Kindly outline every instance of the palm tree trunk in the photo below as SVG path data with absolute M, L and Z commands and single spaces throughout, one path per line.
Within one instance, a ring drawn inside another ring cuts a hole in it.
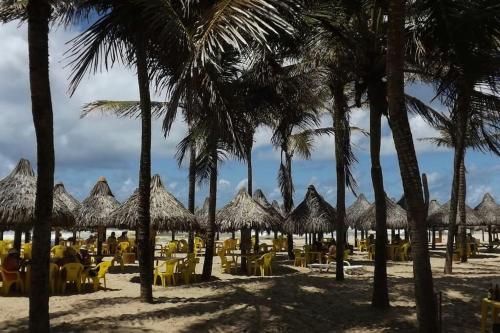
M 448 233 L 444 271 L 445 274 L 452 274 L 452 268 L 454 248 L 454 241 L 456 229 L 456 221 L 459 197 L 460 175 L 460 170 L 461 164 L 464 158 L 465 150 L 465 134 L 467 127 L 467 112 L 470 102 L 470 93 L 472 92 L 472 88 L 460 88 L 464 93 L 459 92 L 456 108 L 457 120 L 458 124 L 456 134 L 456 141 L 454 155 L 453 179 L 452 186 L 450 204 L 450 213 L 449 218 Z
M 387 308 L 390 306 L 388 293 L 387 276 L 387 267 L 386 246 L 387 242 L 386 211 L 386 197 L 383 180 L 383 173 L 380 161 L 381 133 L 381 117 L 387 110 L 386 94 L 387 93 L 385 84 L 381 81 L 369 84 L 368 89 L 368 96 L 370 103 L 370 143 L 371 165 L 371 175 L 374 192 L 376 212 L 376 227 L 375 262 L 374 279 L 372 299 L 372 306 L 378 308 Z
M 26 243 L 30 243 L 31 241 L 31 233 L 30 231 L 26 231 L 25 233 L 25 237 L 24 242 Z
M 284 200 L 284 204 L 285 216 L 287 216 L 291 213 L 293 206 L 293 190 L 292 167 L 292 155 L 285 150 L 285 170 L 287 175 L 286 182 L 287 182 Z M 293 234 L 287 234 L 287 241 L 288 253 L 289 259 L 294 259 L 293 246 Z
M 196 148 L 193 143 L 190 147 L 189 175 L 188 177 L 189 179 L 188 209 L 193 215 L 195 212 L 195 202 L 196 180 Z M 189 253 L 193 253 L 194 249 L 194 232 L 190 231 L 188 235 L 188 249 Z
M 22 232 L 19 228 L 17 231 L 16 229 L 14 233 L 14 237 L 13 248 L 15 249 L 20 253 L 22 241 Z
M 0 231 L 0 240 L 3 240 L 4 238 L 4 231 Z
M 31 283 L 29 299 L 29 332 L 50 332 L 49 305 L 49 271 L 50 249 L 50 232 L 52 215 L 54 176 L 54 149 L 53 118 L 49 74 L 49 56 L 48 42 L 50 7 L 48 0 L 29 0 L 27 9 L 28 15 L 28 36 L 30 80 L 32 111 L 37 143 L 37 176 L 35 211 L 35 222 L 33 231 Z
M 345 152 L 347 137 L 346 127 L 348 126 L 346 116 L 346 104 L 343 84 L 333 84 L 331 89 L 334 97 L 334 106 L 333 119 L 335 131 L 335 147 L 336 169 L 337 195 L 337 208 L 336 235 L 337 239 L 336 274 L 336 281 L 344 281 L 343 256 L 345 244 L 345 201 L 346 167 Z
M 462 159 L 460 170 L 459 198 L 458 208 L 459 212 L 461 229 L 460 238 L 461 246 L 462 250 L 461 257 L 461 262 L 467 262 L 467 246 L 466 223 L 466 210 L 465 205 L 466 205 L 465 201 L 466 197 L 466 183 L 465 168 L 464 159 Z
M 438 332 L 437 316 L 432 274 L 429 255 L 425 221 L 426 214 L 419 169 L 405 105 L 404 86 L 404 49 L 405 0 L 390 0 L 389 8 L 387 60 L 388 80 L 388 99 L 390 122 L 398 158 L 405 197 L 407 201 L 412 244 L 411 248 L 413 261 L 416 305 L 419 332 Z
M 250 143 L 246 150 L 247 174 L 247 193 L 252 197 L 253 187 L 253 179 L 252 156 L 252 144 Z M 251 229 L 247 228 L 242 228 L 240 235 L 241 236 L 240 243 L 240 247 L 242 254 L 247 254 L 251 252 Z M 246 257 L 242 257 L 241 264 L 241 268 L 242 272 L 246 272 L 247 268 L 247 261 Z
M 153 270 L 152 259 L 152 251 L 150 233 L 150 198 L 151 176 L 151 105 L 145 45 L 141 36 L 137 36 L 136 43 L 137 72 L 140 96 L 140 102 L 142 123 L 141 144 L 141 151 L 139 177 L 139 183 L 138 220 L 139 224 L 138 233 L 138 254 L 140 273 L 140 280 L 141 284 L 140 289 L 140 297 L 143 302 L 153 303 L 152 288 L 152 274 Z
M 208 221 L 206 236 L 207 238 L 204 266 L 203 264 L 202 280 L 207 281 L 211 278 L 213 258 L 214 253 L 215 237 L 216 197 L 217 193 L 217 143 L 216 132 L 212 131 L 209 140 L 211 141 L 209 146 L 210 152 L 210 156 L 212 160 L 212 166 L 210 172 L 209 198 Z

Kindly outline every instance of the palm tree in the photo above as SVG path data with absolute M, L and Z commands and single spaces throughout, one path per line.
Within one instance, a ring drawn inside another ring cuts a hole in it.
M 420 175 L 405 104 L 404 82 L 405 44 L 404 35 L 405 13 L 405 0 L 390 0 L 389 7 L 387 41 L 387 84 L 389 115 L 389 120 L 399 161 L 400 171 L 407 205 L 412 244 L 411 248 L 413 261 L 417 318 L 420 332 L 434 332 L 438 331 L 437 325 L 436 306 L 431 268 L 428 250 L 426 224 L 425 225 L 426 215 L 425 206 Z
M 456 227 L 457 208 L 459 200 L 460 170 L 466 147 L 466 140 L 469 117 L 469 113 L 474 111 L 476 106 L 487 104 L 486 100 L 498 99 L 494 96 L 481 97 L 480 91 L 484 88 L 488 88 L 492 91 L 497 91 L 499 74 L 498 55 L 500 32 L 497 28 L 500 15 L 500 9 L 495 1 L 491 0 L 459 1 L 427 1 L 414 2 L 412 10 L 416 13 L 409 30 L 413 36 L 411 52 L 412 56 L 416 60 L 423 77 L 433 82 L 436 87 L 436 95 L 449 107 L 453 110 L 453 116 L 458 125 L 456 129 L 456 142 L 453 166 L 454 173 L 451 193 L 450 216 L 445 266 L 444 270 L 446 274 L 452 272 L 453 241 Z M 498 108 L 492 110 L 498 114 Z
M 487 108 L 477 108 L 476 112 L 469 114 L 468 127 L 466 132 L 465 149 L 470 149 L 482 152 L 491 152 L 500 156 L 500 130 L 497 117 Z M 436 119 L 433 126 L 438 130 L 440 135 L 438 137 L 422 138 L 420 140 L 428 141 L 433 143 L 439 147 L 443 146 L 456 149 L 457 137 L 458 132 L 456 128 L 458 124 L 455 118 L 454 120 L 452 115 L 446 115 L 433 111 L 432 116 Z M 464 157 L 461 162 L 459 174 L 458 208 L 461 227 L 460 241 L 462 249 L 465 249 L 467 241 L 466 236 L 466 205 L 465 201 L 466 195 L 466 185 L 465 150 Z M 461 261 L 463 262 L 467 261 L 467 252 L 462 250 Z M 493 114 L 493 118 L 489 117 Z

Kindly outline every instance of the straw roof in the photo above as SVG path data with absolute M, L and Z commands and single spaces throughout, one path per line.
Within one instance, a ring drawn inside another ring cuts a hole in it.
M 205 229 L 207 228 L 208 220 L 209 198 L 210 197 L 206 197 L 205 199 L 202 207 L 197 207 L 195 211 L 195 216 L 198 222 L 201 229 Z
M 490 225 L 500 225 L 500 205 L 497 204 L 492 196 L 488 193 L 486 193 L 483 198 L 480 204 L 474 208 L 479 218 L 482 220 L 483 224 Z
M 351 206 L 347 208 L 346 213 L 346 221 L 348 226 L 352 228 L 357 227 L 355 228 L 359 228 L 356 224 L 357 221 L 362 214 L 369 208 L 371 204 L 369 203 L 364 195 L 365 194 L 360 194 L 357 198 L 356 200 Z
M 276 211 L 277 211 L 283 218 L 285 214 L 284 213 L 282 208 L 276 200 L 273 200 L 271 204 Z
M 110 223 L 110 216 L 113 211 L 119 207 L 120 203 L 115 198 L 105 178 L 101 176 L 94 186 L 89 195 L 81 204 L 76 212 L 77 228 L 83 229 L 87 228 L 91 229 L 101 226 L 107 227 Z
M 429 203 L 428 212 L 428 216 L 432 214 L 438 210 L 441 206 L 437 200 L 436 199 L 432 199 Z
M 386 196 L 386 206 L 387 210 L 386 217 L 386 227 L 389 229 L 406 228 L 407 224 L 407 212 L 399 205 L 394 201 L 390 199 Z M 376 224 L 376 208 L 375 204 L 371 204 L 369 208 L 360 216 L 356 222 L 358 228 L 367 230 L 370 229 L 374 229 Z
M 216 218 L 216 226 L 222 231 L 230 231 L 239 230 L 245 227 L 253 229 L 268 230 L 275 229 L 280 225 L 280 220 L 275 216 L 271 214 L 263 207 L 258 203 L 247 193 L 245 188 L 242 187 L 234 199 L 218 211 Z
M 189 231 L 194 229 L 198 229 L 198 225 L 195 216 L 191 213 L 170 193 L 166 190 L 160 176 L 156 174 L 151 178 L 150 212 L 151 226 L 158 231 L 165 231 L 169 230 L 176 231 Z M 139 192 L 137 188 L 132 196 L 111 214 L 111 224 L 116 227 L 132 230 L 136 230 L 139 225 Z
M 427 219 L 428 225 L 433 226 L 445 226 L 449 224 L 450 202 L 449 200 L 447 203 L 443 205 L 437 210 L 431 214 L 429 214 Z M 466 226 L 477 226 L 481 224 L 480 220 L 477 216 L 473 209 L 466 205 Z M 457 226 L 460 222 L 459 210 L 457 208 Z
M 283 218 L 280 212 L 278 211 L 269 203 L 264 194 L 260 189 L 258 189 L 254 192 L 253 197 L 253 199 L 258 203 L 279 221 L 282 222 Z
M 29 161 L 25 159 L 21 159 L 11 173 L 6 177 L 0 181 L 0 224 L 3 230 L 14 229 L 29 229 L 33 226 L 34 222 L 36 190 L 36 184 L 37 180 L 36 175 L 31 166 Z M 54 197 L 53 203 L 52 222 L 52 226 L 61 227 L 69 227 L 73 226 L 75 222 L 74 217 L 69 208 L 59 198 Z
M 70 194 L 66 191 L 64 184 L 62 182 L 58 183 L 54 186 L 54 197 L 56 197 L 62 201 L 68 207 L 71 212 L 75 212 L 80 205 L 80 202 L 76 199 Z
M 292 211 L 283 224 L 283 230 L 288 233 L 299 234 L 318 232 L 330 232 L 335 229 L 336 215 L 336 210 L 318 193 L 313 185 L 310 185 L 303 201 Z

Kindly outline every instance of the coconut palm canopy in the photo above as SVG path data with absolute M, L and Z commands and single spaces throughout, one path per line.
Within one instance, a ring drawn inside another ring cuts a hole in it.
M 99 227 L 108 227 L 111 223 L 110 216 L 113 211 L 119 207 L 120 203 L 115 198 L 105 178 L 101 176 L 94 186 L 89 195 L 81 204 L 76 213 L 77 228 L 82 229 L 93 229 Z
M 299 234 L 321 232 L 330 232 L 335 229 L 336 215 L 336 210 L 318 193 L 313 185 L 310 185 L 304 199 L 291 213 L 286 219 L 283 225 L 283 229 L 286 233 Z
M 346 217 L 347 225 L 353 228 L 359 228 L 356 224 L 356 222 L 359 218 L 371 205 L 367 200 L 364 194 L 360 194 L 357 198 L 356 200 L 351 206 L 347 208 L 346 213 Z
M 482 221 L 483 224 L 490 225 L 500 225 L 500 205 L 497 204 L 492 196 L 488 193 L 486 193 L 483 198 L 480 204 L 474 208 L 478 216 Z
M 67 206 L 71 212 L 75 212 L 78 208 L 80 206 L 80 202 L 76 199 L 69 193 L 66 190 L 64 185 L 61 181 L 60 183 L 57 183 L 54 187 L 54 197 L 58 198 L 65 203 L 66 207 Z
M 429 226 L 444 226 L 448 225 L 449 221 L 450 201 L 443 205 L 437 210 L 431 214 L 428 215 L 427 221 Z M 473 209 L 466 205 L 466 226 L 479 226 L 481 223 L 480 219 L 477 216 Z M 457 224 L 459 224 L 460 218 L 459 214 L 459 210 L 457 208 Z
M 223 231 L 230 231 L 239 230 L 243 228 L 247 228 L 263 230 L 274 230 L 279 227 L 281 221 L 277 217 L 271 214 L 248 194 L 245 188 L 242 187 L 234 199 L 218 211 L 216 218 L 216 224 L 219 230 Z
M 151 180 L 150 211 L 151 225 L 154 230 L 161 231 L 187 231 L 199 229 L 195 216 L 191 213 L 170 193 L 166 190 L 162 181 L 159 175 L 154 175 Z M 139 225 L 139 194 L 137 189 L 130 198 L 112 213 L 110 220 L 114 227 L 125 228 L 131 230 L 136 230 Z
M 17 165 L 9 175 L 0 181 L 0 224 L 3 230 L 14 229 L 30 229 L 34 223 L 35 202 L 36 194 L 36 175 L 31 166 L 29 161 L 25 159 L 21 159 Z M 56 195 L 53 201 L 52 226 L 60 227 L 64 228 L 73 226 L 75 222 L 74 216 L 68 207 Z
M 386 199 L 387 214 L 386 227 L 390 229 L 405 228 L 407 227 L 407 212 L 398 204 L 394 201 L 390 199 L 386 196 L 385 201 Z M 366 230 L 370 229 L 374 229 L 376 224 L 376 208 L 374 204 L 371 204 L 369 208 L 358 218 L 355 223 L 358 228 Z
M 282 222 L 283 218 L 280 212 L 275 209 L 268 201 L 263 192 L 259 189 L 258 189 L 254 192 L 253 197 L 253 199 L 263 207 L 272 215 L 281 222 Z

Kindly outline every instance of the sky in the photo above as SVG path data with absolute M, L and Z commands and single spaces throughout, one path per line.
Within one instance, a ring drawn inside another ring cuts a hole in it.
M 140 122 L 136 119 L 116 119 L 111 116 L 95 115 L 80 120 L 80 114 L 83 104 L 98 100 L 138 100 L 138 85 L 132 69 L 120 67 L 85 78 L 74 95 L 70 97 L 67 93 L 70 70 L 64 54 L 68 47 L 67 43 L 78 31 L 56 29 L 50 33 L 50 74 L 54 116 L 56 163 L 55 179 L 64 183 L 68 191 L 80 200 L 84 199 L 100 176 L 105 176 L 118 201 L 125 201 L 138 185 L 138 174 L 140 146 Z M 0 178 L 7 176 L 20 158 L 28 158 L 36 167 L 36 152 L 35 135 L 31 111 L 28 72 L 28 51 L 26 26 L 19 27 L 16 22 L 0 26 Z M 315 142 L 314 151 L 310 160 L 293 159 L 293 177 L 296 191 L 294 197 L 296 205 L 303 199 L 308 185 L 312 183 L 327 200 L 334 205 L 336 198 L 336 181 L 333 137 L 320 137 Z M 426 173 L 429 181 L 431 197 L 443 203 L 449 200 L 452 175 L 453 151 L 417 140 L 419 138 L 436 136 L 437 132 L 431 128 L 418 116 L 409 116 L 419 163 L 420 171 Z M 176 120 L 168 137 L 163 137 L 160 120 L 153 124 L 152 155 L 152 172 L 160 174 L 169 191 L 186 205 L 188 192 L 187 165 L 178 166 L 174 158 L 177 143 L 186 135 L 186 125 Z M 490 192 L 500 203 L 500 159 L 493 155 L 469 151 L 466 156 L 467 180 L 467 203 L 473 207 L 480 201 L 485 192 Z M 275 199 L 282 202 L 276 179 L 281 155 L 270 144 L 271 129 L 259 128 L 256 133 L 253 153 L 254 179 L 254 189 L 261 188 L 270 201 Z M 390 129 L 384 118 L 381 158 L 384 175 L 384 184 L 389 197 L 399 199 L 403 193 L 396 154 Z M 242 162 L 229 160 L 219 169 L 218 194 L 218 207 L 225 205 L 246 182 L 246 166 Z M 371 182 L 368 138 L 360 134 L 353 134 L 354 151 L 359 161 L 354 167 L 354 174 L 358 184 L 357 193 L 364 193 L 369 200 L 373 202 L 373 192 Z M 351 125 L 369 130 L 369 113 L 364 109 L 352 110 Z M 433 92 L 429 86 L 413 85 L 407 88 L 408 93 L 428 102 L 433 98 Z M 201 205 L 208 191 L 206 185 L 200 185 L 197 192 L 196 204 Z M 332 122 L 330 115 L 322 118 L 322 126 L 331 126 Z M 347 205 L 355 200 L 354 194 L 348 192 Z M 434 100 L 432 106 L 438 109 L 445 108 Z M 165 101 L 165 96 L 153 96 L 154 100 Z

